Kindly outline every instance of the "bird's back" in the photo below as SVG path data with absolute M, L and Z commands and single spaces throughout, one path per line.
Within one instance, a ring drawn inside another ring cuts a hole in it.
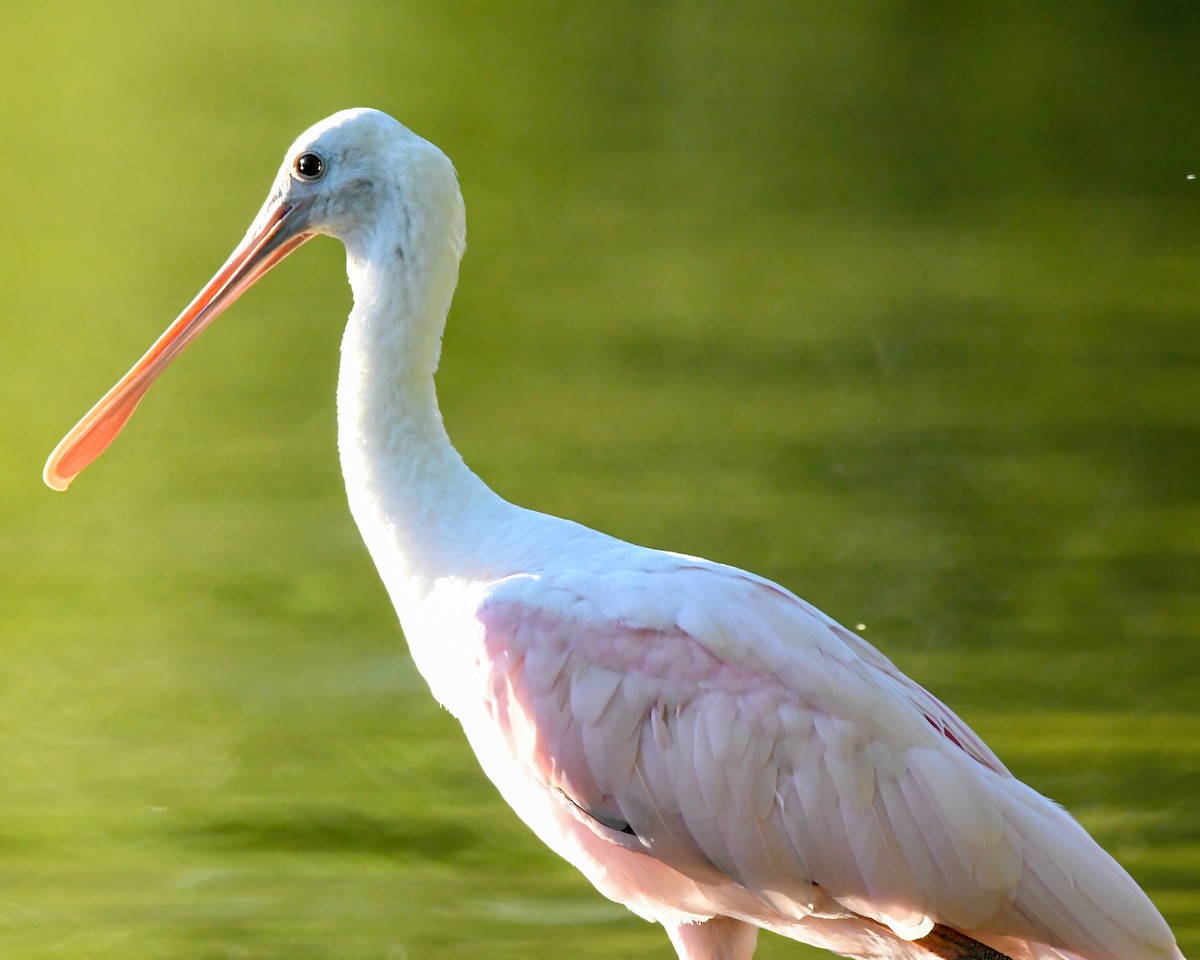
M 482 707 L 457 710 L 488 771 L 533 828 L 612 897 L 655 919 L 726 914 L 854 955 L 841 940 L 860 928 L 872 942 L 922 937 L 938 922 L 1026 956 L 1076 955 L 1096 960 L 1165 960 L 1180 957 L 1166 923 L 1130 877 L 1062 809 L 1016 780 L 964 722 L 867 643 L 777 585 L 734 568 L 623 544 L 571 524 L 553 524 L 542 547 L 499 577 L 471 584 L 471 640 Z M 503 779 L 543 799 L 518 801 Z

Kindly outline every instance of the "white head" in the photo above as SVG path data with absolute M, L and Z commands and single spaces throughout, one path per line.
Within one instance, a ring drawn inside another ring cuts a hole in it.
M 341 111 L 305 131 L 289 149 L 271 193 L 241 243 L 219 271 L 130 371 L 79 421 L 49 457 L 43 476 L 49 486 L 61 491 L 112 442 L 158 375 L 204 328 L 277 263 L 311 237 L 324 233 L 346 244 L 350 276 L 358 296 L 360 273 L 374 266 L 398 272 L 415 286 L 404 295 L 421 299 L 411 306 L 444 320 L 465 243 L 465 214 L 453 165 L 441 151 L 381 111 L 359 108 Z
M 274 203 L 288 208 L 289 233 L 327 234 L 343 241 L 353 254 L 380 241 L 394 244 L 397 236 L 409 235 L 414 227 L 434 230 L 461 255 L 466 232 L 463 206 L 453 165 L 439 149 L 381 111 L 357 107 L 334 114 L 303 133 L 288 150 L 274 190 L 262 213 L 269 216 Z M 428 246 L 430 238 L 422 237 L 422 246 Z

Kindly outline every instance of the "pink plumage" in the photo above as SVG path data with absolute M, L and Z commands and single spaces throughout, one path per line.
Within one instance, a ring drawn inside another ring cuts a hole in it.
M 544 796 L 538 811 L 517 809 L 531 822 L 553 816 L 557 832 L 581 835 L 587 864 L 568 854 L 606 895 L 667 923 L 694 924 L 714 915 L 729 917 L 848 954 L 855 933 L 873 940 L 870 956 L 929 957 L 909 940 L 926 936 L 936 921 L 1013 956 L 1084 956 L 1098 960 L 1178 956 L 1169 931 L 1135 883 L 1063 810 L 1014 779 L 960 719 L 862 641 L 779 587 L 730 568 L 597 539 L 596 553 L 622 553 L 621 576 L 570 569 L 570 557 L 501 581 L 479 601 L 480 669 L 489 677 L 488 719 L 462 718 L 465 725 L 486 722 L 508 732 L 497 764 L 511 767 L 503 779 L 525 779 Z M 667 920 L 654 910 L 666 887 L 678 916 Z M 641 863 L 657 862 L 643 887 Z M 620 861 L 619 884 L 610 876 Z

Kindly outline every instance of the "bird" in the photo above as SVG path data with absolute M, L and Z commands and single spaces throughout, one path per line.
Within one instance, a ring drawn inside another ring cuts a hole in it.
M 308 129 L 291 146 L 263 207 L 228 260 L 137 363 L 66 435 L 45 464 L 44 482 L 61 491 L 112 442 L 164 368 L 251 285 L 314 235 L 342 241 L 354 300 L 341 343 L 337 398 L 338 448 L 351 511 L 397 612 L 413 660 L 437 700 L 458 720 L 483 770 L 519 817 L 605 896 L 663 927 L 681 960 L 745 960 L 753 955 L 760 929 L 861 960 L 1184 960 L 1170 928 L 1146 894 L 1065 810 L 1016 778 L 964 721 L 857 634 L 767 578 L 702 558 L 639 546 L 504 500 L 471 471 L 449 440 L 434 389 L 442 338 L 465 247 L 465 208 L 455 167 L 441 150 L 380 110 L 357 108 L 338 112 Z

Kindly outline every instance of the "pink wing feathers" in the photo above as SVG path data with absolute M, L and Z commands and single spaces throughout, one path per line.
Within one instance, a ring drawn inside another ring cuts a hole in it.
M 1134 882 L 1063 810 L 1012 778 L 997 758 L 957 716 L 865 642 L 778 586 L 732 569 L 680 557 L 674 567 L 609 575 L 576 571 L 512 578 L 496 584 L 477 609 L 492 673 L 490 694 L 497 721 L 508 725 L 514 758 L 580 811 L 597 834 L 616 845 L 645 852 L 702 884 L 729 880 L 752 892 L 768 910 L 790 918 L 858 914 L 885 924 L 903 938 L 920 937 L 936 921 L 999 943 L 1014 937 L 1104 960 L 1181 957 L 1165 922 Z

